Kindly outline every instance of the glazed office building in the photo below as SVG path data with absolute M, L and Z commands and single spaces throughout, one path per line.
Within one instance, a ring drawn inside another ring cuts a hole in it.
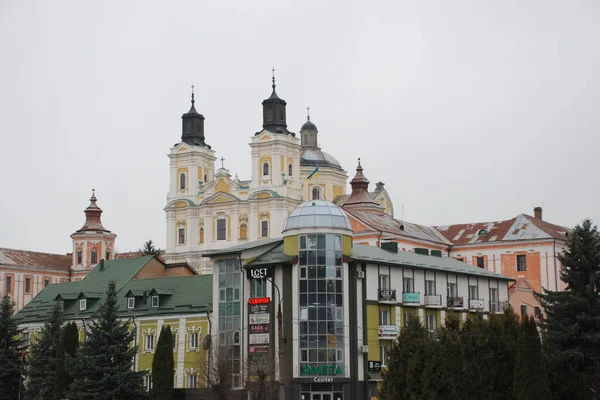
M 280 399 L 309 400 L 334 400 L 369 399 L 376 396 L 381 380 L 381 365 L 385 368 L 385 353 L 393 341 L 392 330 L 397 335 L 407 313 L 420 316 L 425 323 L 430 315 L 435 315 L 436 323 L 441 324 L 446 316 L 448 301 L 461 294 L 475 282 L 483 287 L 498 287 L 499 302 L 507 299 L 507 279 L 499 275 L 482 271 L 455 260 L 403 252 L 395 253 L 375 247 L 352 244 L 351 224 L 343 210 L 330 202 L 315 200 L 303 203 L 291 212 L 285 222 L 282 239 L 257 241 L 210 253 L 215 263 L 213 299 L 217 324 L 213 324 L 213 334 L 221 345 L 234 346 L 231 358 L 235 387 L 253 390 L 261 379 L 259 371 L 266 372 L 276 384 Z M 457 282 L 457 293 L 427 293 L 439 297 L 440 303 L 433 304 L 418 292 L 428 279 L 438 280 L 440 289 L 446 281 Z M 413 278 L 414 286 L 403 289 L 402 296 L 396 296 L 396 282 L 409 275 Z M 452 313 L 465 316 L 469 310 L 453 308 Z M 387 273 L 388 279 L 381 279 L 381 273 Z M 381 322 L 382 313 L 390 317 Z M 389 295 L 381 299 L 381 292 Z

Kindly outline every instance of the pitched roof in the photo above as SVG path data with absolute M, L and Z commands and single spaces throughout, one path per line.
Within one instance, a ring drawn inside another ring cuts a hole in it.
M 371 228 L 372 231 L 379 231 L 404 237 L 428 241 L 439 244 L 447 245 L 451 244 L 442 234 L 432 227 L 420 225 L 404 221 L 400 221 L 385 213 L 381 213 L 367 212 L 352 208 L 343 208 L 347 214 L 361 222 L 365 225 Z M 400 229 L 402 224 L 403 229 Z
M 557 239 L 566 240 L 569 229 L 565 227 L 552 224 L 525 214 L 521 214 L 511 219 L 503 221 L 485 222 L 439 226 L 435 227 L 444 237 L 455 245 L 464 245 L 478 243 L 523 240 L 548 239 Z
M 259 266 L 263 266 L 277 264 L 286 264 L 291 262 L 297 256 L 289 256 L 284 254 L 284 246 L 283 241 L 282 243 L 250 261 L 247 265 L 251 267 Z
M 72 256 L 69 255 L 46 253 L 16 249 L 0 248 L 0 265 L 27 266 L 62 271 L 68 271 L 72 264 Z
M 378 247 L 354 244 L 351 257 L 355 260 L 392 265 L 398 265 L 430 270 L 436 270 L 460 274 L 475 275 L 479 276 L 512 281 L 513 279 L 451 258 L 417 254 L 412 252 L 400 251 L 396 253 L 385 250 Z
M 119 260 L 101 261 L 86 277 L 79 281 L 73 282 L 49 285 L 40 292 L 22 309 L 17 313 L 16 317 L 20 323 L 44 321 L 50 314 L 58 296 L 65 300 L 64 314 L 66 319 L 87 318 L 94 314 L 105 297 L 105 293 L 110 282 L 115 281 L 117 292 L 140 271 L 153 257 L 148 255 L 143 257 Z M 87 300 L 86 310 L 80 312 L 76 299 L 83 295 Z
M 273 247 L 284 240 L 280 238 L 271 238 L 269 239 L 263 239 L 244 243 L 240 244 L 230 247 L 222 249 L 211 250 L 203 253 L 203 256 L 207 257 L 228 255 L 240 253 L 244 251 L 263 246 L 268 245 L 273 245 Z

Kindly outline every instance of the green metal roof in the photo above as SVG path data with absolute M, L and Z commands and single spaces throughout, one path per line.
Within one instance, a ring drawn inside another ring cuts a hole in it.
M 392 252 L 373 246 L 354 244 L 352 250 L 351 258 L 355 260 L 381 264 L 406 266 L 416 268 L 443 271 L 452 273 L 474 275 L 491 278 L 507 280 L 512 281 L 513 279 L 451 258 L 417 254 L 412 252 L 400 251 L 396 253 Z
M 203 256 L 208 257 L 222 256 L 236 254 L 240 253 L 244 251 L 267 245 L 273 244 L 274 246 L 283 243 L 283 239 L 279 238 L 274 239 L 263 239 L 255 241 L 240 244 L 227 248 L 209 251 L 202 254 Z
M 193 275 L 189 276 L 169 277 L 145 279 L 134 279 L 128 282 L 122 289 L 121 293 L 134 292 L 147 292 L 148 296 L 136 297 L 135 308 L 127 309 L 127 297 L 119 295 L 119 312 L 124 318 L 146 316 L 179 314 L 202 313 L 212 311 L 212 275 Z M 167 293 L 171 291 L 171 295 L 159 296 L 159 307 L 152 307 L 150 293 Z
M 284 244 L 280 243 L 279 245 L 271 249 L 259 256 L 254 259 L 246 265 L 253 267 L 256 266 L 260 266 L 280 264 L 289 264 L 297 256 L 289 256 L 284 254 Z
M 154 256 L 144 256 L 136 258 L 118 259 L 106 261 L 102 260 L 97 265 L 87 276 L 80 281 L 49 285 L 45 288 L 22 309 L 17 313 L 16 318 L 22 323 L 45 321 L 50 315 L 58 297 L 62 298 L 64 302 L 64 315 L 66 319 L 75 319 L 88 318 L 96 312 L 104 297 L 109 284 L 113 280 L 116 284 L 116 290 L 119 291 L 128 282 L 151 260 Z M 78 298 L 87 298 L 86 310 L 80 312 Z

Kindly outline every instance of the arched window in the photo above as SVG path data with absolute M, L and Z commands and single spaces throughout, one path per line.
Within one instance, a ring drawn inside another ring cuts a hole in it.
M 208 182 L 207 181 L 207 174 L 204 174 L 204 183 Z
M 268 176 L 269 174 L 269 165 L 268 163 L 264 163 L 263 166 L 263 176 Z
M 293 175 L 293 168 L 292 164 L 289 164 L 288 167 L 288 173 L 289 177 L 292 177 Z
M 180 176 L 180 189 L 182 189 L 182 190 L 186 188 L 186 178 L 185 173 L 181 173 Z
M 240 225 L 239 234 L 239 239 L 248 239 L 247 225 L 246 224 L 242 224 Z
M 199 237 L 199 243 L 204 243 L 204 228 L 202 227 L 200 228 Z
M 319 200 L 320 198 L 320 191 L 318 187 L 314 187 L 312 190 L 312 199 L 315 200 Z

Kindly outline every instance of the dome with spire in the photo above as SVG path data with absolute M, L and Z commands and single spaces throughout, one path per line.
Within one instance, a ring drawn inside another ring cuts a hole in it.
M 315 167 L 317 166 L 330 167 L 344 171 L 337 159 L 325 152 L 321 151 L 317 141 L 318 130 L 315 124 L 310 119 L 310 114 L 307 115 L 307 120 L 303 125 L 300 131 L 301 137 L 301 157 L 300 162 L 301 166 L 311 166 Z
M 192 86 L 191 101 L 191 106 L 189 111 L 182 115 L 182 141 L 190 145 L 207 147 L 210 149 L 209 145 L 205 143 L 204 128 L 204 116 L 195 110 L 195 103 L 194 86 Z
M 273 68 L 272 87 L 272 92 L 269 98 L 262 101 L 263 111 L 263 129 L 273 133 L 295 136 L 295 133 L 291 132 L 287 129 L 286 116 L 286 101 L 279 97 L 276 91 L 275 77 Z M 261 134 L 258 131 L 256 135 Z

